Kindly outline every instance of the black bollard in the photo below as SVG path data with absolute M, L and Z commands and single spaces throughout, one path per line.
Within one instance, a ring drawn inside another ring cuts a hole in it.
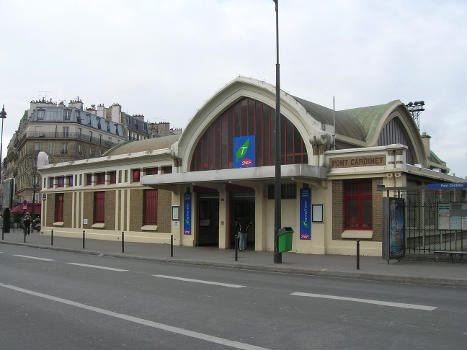
M 171 257 L 173 257 L 173 235 L 171 235 Z
M 124 232 L 122 232 L 122 252 L 123 254 L 125 250 L 124 245 Z
M 53 232 L 53 228 L 51 231 L 51 244 L 53 247 L 54 241 Z
M 235 236 L 235 261 L 238 261 L 238 240 L 239 238 L 237 233 Z
M 356 249 L 356 269 L 359 270 L 360 268 L 360 240 L 355 241 L 357 242 Z
M 4 240 L 4 230 L 2 226 L 2 240 Z
M 85 230 L 83 230 L 83 244 L 82 245 L 84 250 L 85 248 Z

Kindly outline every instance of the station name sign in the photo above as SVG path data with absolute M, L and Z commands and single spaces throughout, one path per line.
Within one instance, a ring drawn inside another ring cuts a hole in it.
M 354 167 L 377 166 L 386 166 L 386 156 L 382 156 L 370 156 L 362 157 L 340 158 L 330 159 L 332 169 L 333 168 L 345 168 Z

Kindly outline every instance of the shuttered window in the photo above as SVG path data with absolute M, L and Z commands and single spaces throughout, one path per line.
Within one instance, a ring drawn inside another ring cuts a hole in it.
M 105 192 L 95 192 L 94 195 L 94 222 L 97 223 L 104 223 L 105 221 Z
M 64 195 L 63 193 L 61 194 L 56 194 L 55 197 L 55 216 L 54 221 L 57 222 L 63 222 L 63 207 L 64 199 Z
M 158 190 L 152 189 L 150 190 L 144 190 L 144 225 L 157 225 L 157 214 Z

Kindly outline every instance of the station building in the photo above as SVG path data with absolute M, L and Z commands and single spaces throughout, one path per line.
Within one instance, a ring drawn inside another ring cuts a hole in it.
M 187 246 L 210 246 L 226 249 L 234 247 L 234 238 L 239 222 L 248 226 L 248 249 L 259 251 L 274 251 L 274 159 L 275 87 L 265 82 L 239 76 L 213 95 L 193 117 L 181 134 L 121 144 L 111 149 L 103 157 L 47 165 L 39 169 L 42 176 L 42 233 L 73 237 L 80 237 L 84 229 L 88 238 L 118 240 L 124 231 L 127 242 L 169 243 L 172 234 L 175 244 Z M 314 254 L 354 254 L 354 239 L 362 239 L 361 254 L 381 257 L 383 228 L 382 198 L 387 193 L 378 190 L 379 183 L 388 187 L 410 186 L 441 182 L 458 182 L 463 180 L 446 174 L 450 169 L 430 150 L 430 136 L 420 133 L 414 120 L 404 104 L 398 100 L 380 105 L 335 111 L 281 91 L 281 124 L 282 226 L 292 227 L 294 231 L 292 252 Z

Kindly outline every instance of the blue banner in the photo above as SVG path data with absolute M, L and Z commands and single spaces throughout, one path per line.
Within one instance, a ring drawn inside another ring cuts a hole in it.
M 390 198 L 389 203 L 389 216 L 390 220 L 389 227 L 389 259 L 397 259 L 402 257 L 405 255 L 404 218 L 404 200 L 397 198 Z
M 450 189 L 467 188 L 467 182 L 463 182 L 465 183 L 445 183 L 429 184 L 427 185 L 428 189 Z
M 300 240 L 311 240 L 311 204 L 310 206 L 311 201 L 310 188 L 301 188 L 300 191 Z
M 234 160 L 234 168 L 238 168 L 255 167 L 255 135 L 248 135 L 250 136 L 234 137 L 234 150 L 233 154 Z
M 186 192 L 184 196 L 184 234 L 186 235 L 190 235 L 192 234 L 191 223 L 191 194 L 190 192 Z

